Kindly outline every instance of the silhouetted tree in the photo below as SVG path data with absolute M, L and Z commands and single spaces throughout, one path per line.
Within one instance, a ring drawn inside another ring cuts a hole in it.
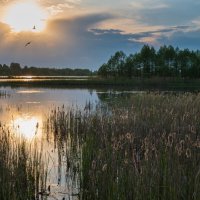
M 171 46 L 161 46 L 157 53 L 156 66 L 156 74 L 162 76 L 176 76 L 178 73 L 176 59 L 176 53 L 175 49 Z
M 3 65 L 2 70 L 2 74 L 0 75 L 6 76 L 10 76 L 11 75 L 11 71 L 8 65 L 4 64 Z
M 134 76 L 159 76 L 172 77 L 170 76 L 177 77 L 183 77 L 200 78 L 200 51 L 193 52 L 188 49 L 181 50 L 170 45 L 168 46 L 165 45 L 160 47 L 160 48 L 156 53 L 156 50 L 148 45 L 144 45 L 139 53 L 131 54 L 127 57 L 122 51 L 116 52 L 116 54 L 109 59 L 107 63 L 102 65 L 99 69 L 98 74 L 104 77 L 113 77 L 122 76 L 130 78 Z
M 143 75 L 145 76 L 149 76 L 153 74 L 155 67 L 156 56 L 156 52 L 154 48 L 152 47 L 147 46 L 149 45 L 144 45 L 140 52 L 141 66 L 142 64 L 143 70 Z
M 130 78 L 134 76 L 140 76 L 141 74 L 141 70 L 140 55 L 138 54 L 130 54 L 126 59 L 124 66 L 125 70 L 124 68 L 124 74 L 125 76 Z
M 194 78 L 199 78 L 200 76 L 200 58 L 198 54 L 199 54 L 198 50 L 197 52 L 192 51 L 190 55 L 191 68 L 190 66 L 189 71 L 188 73 L 189 77 Z
M 192 66 L 192 62 L 190 57 L 190 53 L 189 49 L 186 49 L 182 50 L 179 52 L 177 61 L 179 72 L 180 70 L 180 75 L 183 77 L 187 77 L 188 75 L 189 70 Z
M 108 60 L 107 67 L 108 71 L 108 75 L 115 77 L 120 76 L 121 76 L 125 73 L 123 71 L 126 57 L 125 53 L 121 51 L 117 51 L 119 52 L 116 52 L 114 56 L 110 56 L 112 57 Z
M 80 69 L 78 68 L 74 69 L 66 68 L 62 69 L 50 68 L 46 68 L 28 67 L 26 66 L 23 68 L 22 69 L 19 63 L 11 63 L 10 67 L 4 64 L 4 65 L 0 67 L 0 76 L 8 76 L 13 75 L 11 76 L 22 75 L 41 76 L 89 76 L 93 74 L 89 69 Z
M 11 75 L 21 75 L 21 67 L 19 63 L 11 63 L 10 65 Z
M 98 73 L 98 75 L 102 76 L 107 78 L 109 74 L 109 69 L 108 64 L 104 64 L 99 68 Z

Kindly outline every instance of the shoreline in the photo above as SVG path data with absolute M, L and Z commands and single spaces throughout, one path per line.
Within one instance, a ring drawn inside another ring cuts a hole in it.
M 33 79 L 29 78 L 25 79 L 0 79 L 0 87 L 6 86 L 17 87 L 58 87 L 87 88 L 106 88 L 110 89 L 119 88 L 124 88 L 142 90 L 175 90 L 200 91 L 200 79 L 194 79 L 172 78 L 143 78 L 121 79 L 105 79 L 89 77 L 90 78 L 82 78 L 84 79 L 79 78 L 73 79 L 74 78 L 64 79 L 57 78 L 51 79 L 52 78 L 42 79 L 35 78 Z

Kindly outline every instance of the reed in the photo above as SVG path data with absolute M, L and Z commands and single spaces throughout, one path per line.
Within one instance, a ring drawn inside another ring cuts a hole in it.
M 54 133 L 55 144 L 59 145 L 64 149 L 65 144 L 68 150 L 65 153 L 68 160 L 67 164 L 69 169 L 72 169 L 78 173 L 80 187 L 79 194 L 80 199 L 138 199 L 158 199 L 167 200 L 180 199 L 187 200 L 189 199 L 198 200 L 200 196 L 200 128 L 199 124 L 200 120 L 200 94 L 174 94 L 146 93 L 144 94 L 135 94 L 130 100 L 126 100 L 125 104 L 120 103 L 109 104 L 109 106 L 99 105 L 94 109 L 88 108 L 84 111 L 80 111 L 73 109 L 59 108 L 51 112 L 47 124 L 48 129 Z M 76 155 L 75 159 L 71 155 Z
M 0 99 L 6 98 L 10 98 L 11 97 L 11 93 L 10 95 L 6 90 L 0 90 Z
M 45 182 L 46 178 L 45 176 L 46 168 L 42 160 L 42 151 L 38 151 L 38 144 L 34 143 L 31 144 L 23 138 L 18 136 L 13 133 L 7 128 L 5 126 L 1 126 L 0 129 L 0 200 L 32 200 L 42 198 L 41 193 L 41 191 L 45 191 Z

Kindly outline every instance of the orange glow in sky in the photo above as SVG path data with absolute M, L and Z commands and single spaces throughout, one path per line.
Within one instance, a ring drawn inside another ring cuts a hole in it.
M 4 23 L 8 24 L 12 29 L 12 31 L 17 32 L 25 31 L 40 32 L 44 30 L 46 25 L 45 19 L 47 18 L 47 12 L 39 5 L 35 2 L 30 0 L 31 1 L 26 1 L 19 2 L 11 4 L 8 5 L 3 18 Z

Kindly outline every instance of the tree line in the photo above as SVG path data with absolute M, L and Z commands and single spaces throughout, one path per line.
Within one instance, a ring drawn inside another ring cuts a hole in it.
M 117 52 L 109 59 L 107 63 L 105 63 L 100 67 L 98 71 L 98 75 L 109 78 L 110 77 L 130 77 L 128 78 L 137 77 L 150 77 L 154 76 L 163 77 L 183 77 L 196 78 L 200 78 L 200 50 L 194 51 L 187 49 L 183 49 L 175 48 L 171 45 L 167 46 L 162 46 L 156 51 L 154 47 L 148 45 L 144 45 L 138 53 L 132 54 L 128 56 L 122 51 Z
M 0 63 L 0 76 L 88 76 L 92 74 L 92 72 L 88 69 L 74 69 L 66 68 L 62 69 L 50 68 L 46 68 L 30 67 L 24 66 L 26 67 L 20 67 L 22 66 L 18 63 L 11 63 L 10 66 L 9 66 L 5 64 L 1 65 Z

